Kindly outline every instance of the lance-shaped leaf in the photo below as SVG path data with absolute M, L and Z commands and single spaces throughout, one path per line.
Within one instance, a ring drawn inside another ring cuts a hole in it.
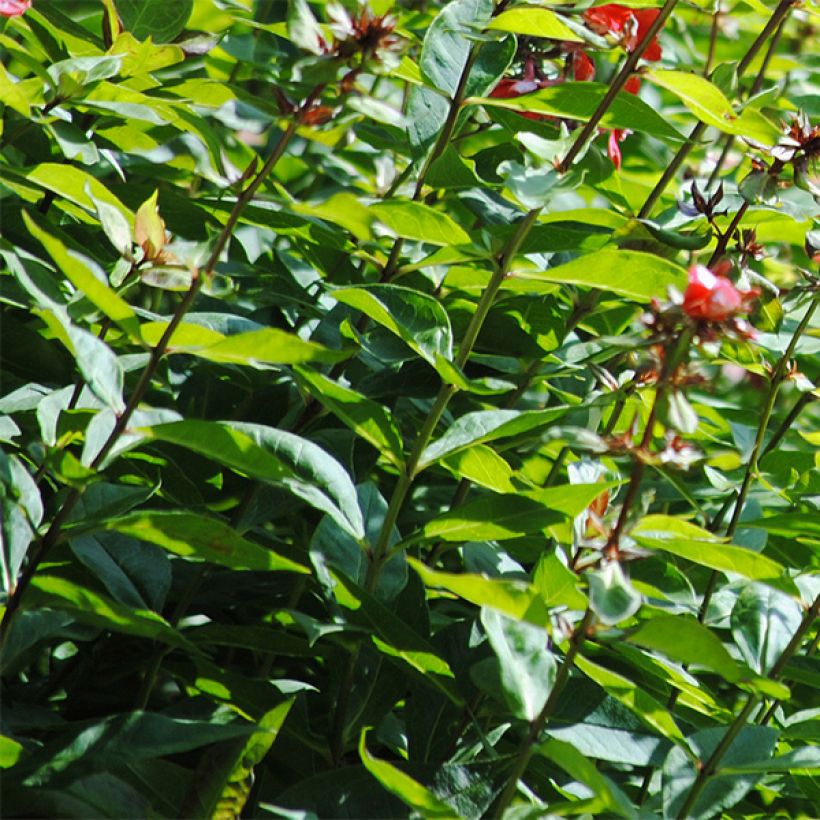
M 565 82 L 516 98 L 470 98 L 467 102 L 492 107 L 498 107 L 521 111 L 527 111 L 582 121 L 590 120 L 609 88 L 603 83 L 585 82 Z M 630 129 L 671 141 L 684 141 L 684 136 L 655 110 L 638 97 L 621 91 L 610 106 L 601 121 L 601 126 L 610 129 Z
M 495 578 L 488 578 L 480 575 L 465 573 L 450 573 L 433 570 L 414 558 L 408 557 L 407 561 L 421 577 L 426 586 L 443 589 L 480 607 L 485 606 L 494 608 L 513 618 L 526 621 L 537 626 L 546 627 L 549 623 L 549 615 L 545 601 L 536 587 L 523 581 Z
M 101 311 L 124 330 L 130 337 L 138 341 L 140 337 L 140 329 L 139 322 L 131 306 L 123 299 L 107 284 L 105 275 L 93 260 L 66 247 L 57 237 L 42 229 L 27 213 L 23 211 L 23 218 L 30 233 L 40 241 L 55 263 L 61 273 Z M 119 215 L 119 211 L 112 210 Z
M 536 746 L 536 752 L 571 775 L 571 776 L 591 789 L 594 795 L 595 805 L 585 807 L 593 814 L 613 812 L 624 818 L 637 818 L 638 814 L 627 796 L 611 779 L 600 773 L 594 762 L 589 760 L 571 744 L 560 740 L 551 739 Z
M 681 266 L 653 254 L 613 248 L 605 248 L 590 254 L 586 254 L 568 263 L 541 271 L 514 270 L 505 286 L 515 291 L 532 293 L 551 292 L 555 283 L 587 287 L 613 292 L 638 302 L 648 302 L 653 298 L 664 298 L 671 286 L 681 291 L 685 289 L 687 281 L 686 271 Z
M 660 515 L 649 515 L 642 519 L 630 534 L 639 545 L 653 549 L 662 550 L 715 570 L 737 573 L 752 580 L 762 581 L 794 590 L 793 582 L 786 578 L 784 567 L 772 559 L 750 550 L 725 543 L 712 533 L 688 522 L 670 516 Z
M 581 38 L 565 24 L 561 20 L 558 15 L 548 9 L 527 6 L 523 6 L 504 11 L 493 18 L 487 28 L 491 30 L 502 31 L 536 37 L 571 42 L 584 42 Z
M 632 711 L 643 723 L 674 743 L 686 746 L 686 741 L 680 729 L 666 707 L 644 691 L 631 680 L 588 659 L 579 654 L 575 660 L 576 666 L 609 694 Z
M 199 651 L 159 615 L 149 610 L 130 608 L 96 592 L 66 579 L 51 575 L 37 574 L 32 580 L 23 604 L 26 609 L 44 606 L 70 612 L 77 620 L 105 629 L 151 639 L 184 649 L 195 654 Z
M 395 466 L 403 465 L 402 441 L 398 428 L 390 412 L 385 407 L 350 388 L 344 386 L 322 374 L 305 368 L 296 368 L 299 380 L 316 400 L 345 423 L 348 427 L 383 453 Z
M 384 788 L 395 795 L 423 818 L 455 818 L 460 815 L 419 782 L 389 762 L 376 758 L 367 750 L 366 741 L 367 730 L 362 730 L 359 743 L 359 755 L 365 767 Z
M 400 237 L 442 246 L 465 245 L 471 242 L 469 235 L 448 215 L 422 203 L 392 199 L 372 204 L 368 210 L 382 223 Z
M 353 611 L 351 617 L 358 622 L 363 621 L 372 632 L 372 640 L 377 649 L 385 655 L 398 660 L 407 672 L 407 666 L 421 676 L 420 680 L 442 692 L 454 703 L 461 704 L 462 700 L 454 684 L 454 674 L 447 662 L 427 639 L 420 635 L 374 596 L 340 572 L 332 572 L 332 579 L 336 586 L 336 596 L 340 603 Z
M 364 536 L 364 527 L 354 487 L 347 473 L 335 459 L 315 444 L 296 435 L 261 425 L 246 423 L 225 423 L 195 420 L 187 420 L 143 428 L 139 431 L 144 438 L 159 440 L 185 447 L 257 480 L 284 487 L 307 503 L 331 516 L 335 522 L 357 540 Z
M 599 495 L 615 483 L 597 483 L 586 485 L 568 485 L 514 494 L 506 493 L 477 499 L 457 507 L 435 518 L 426 524 L 423 531 L 426 538 L 448 541 L 503 540 L 537 532 L 579 514 Z
M 431 296 L 411 289 L 394 285 L 373 285 L 364 287 L 341 288 L 330 291 L 333 298 L 358 310 L 397 336 L 422 358 L 435 367 L 438 357 L 450 361 L 453 355 L 453 340 L 449 317 L 439 301 Z
M 546 630 L 523 621 L 509 618 L 494 609 L 484 607 L 481 613 L 481 621 L 497 659 L 501 683 L 507 704 L 516 718 L 533 721 L 541 711 L 554 685 L 557 668 L 555 657 L 548 647 L 548 636 Z
M 522 412 L 513 410 L 497 410 L 475 411 L 462 415 L 437 439 L 425 448 L 420 461 L 419 470 L 443 458 L 478 444 L 485 444 L 498 439 L 525 434 L 547 425 L 572 409 L 566 406 L 558 406 L 543 410 Z
M 719 88 L 707 79 L 695 73 L 662 69 L 650 69 L 646 75 L 651 81 L 673 93 L 703 122 L 724 132 L 754 139 L 765 144 L 772 145 L 777 142 L 779 134 L 776 127 L 755 110 L 749 109 L 739 114 L 735 112 L 730 102 Z
M 306 568 L 291 560 L 278 555 L 268 548 L 245 539 L 229 526 L 220 520 L 181 511 L 141 511 L 106 522 L 105 529 L 119 532 L 158 546 L 178 555 L 196 558 L 236 569 L 267 571 L 285 570 L 307 574 Z

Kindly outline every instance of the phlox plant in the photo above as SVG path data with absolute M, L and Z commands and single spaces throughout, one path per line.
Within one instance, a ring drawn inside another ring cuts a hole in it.
M 815 817 L 819 803 L 818 662 L 820 197 L 819 8 L 812 0 L 634 0 L 628 4 L 507 0 L 0 0 L 0 766 L 4 818 L 272 818 Z

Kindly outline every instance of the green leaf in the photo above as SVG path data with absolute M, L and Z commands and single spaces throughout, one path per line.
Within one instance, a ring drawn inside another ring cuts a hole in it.
M 469 36 L 476 26 L 482 26 L 489 21 L 493 5 L 491 0 L 452 0 L 439 13 L 426 32 L 419 61 L 419 66 L 424 74 L 436 87 L 450 96 L 455 93 L 471 48 Z
M 354 487 L 348 475 L 337 461 L 315 444 L 296 435 L 261 425 L 236 422 L 230 424 L 190 419 L 141 429 L 141 436 L 182 446 L 257 480 L 284 487 L 307 503 L 331 516 L 337 524 L 356 539 L 364 537 L 364 527 Z
M 342 573 L 333 572 L 332 577 L 337 589 L 337 597 L 343 605 L 354 611 L 353 617 L 367 626 L 374 644 L 381 653 L 399 660 L 404 670 L 408 667 L 421 675 L 421 680 L 443 694 L 455 704 L 462 705 L 462 700 L 454 684 L 454 673 L 445 659 L 441 657 L 435 647 L 360 585 L 356 584 Z
M 186 25 L 193 9 L 193 0 L 123 0 L 115 0 L 116 7 L 124 28 L 140 41 L 151 37 L 155 43 L 167 43 L 175 39 Z
M 295 335 L 276 328 L 266 328 L 233 335 L 206 347 L 184 351 L 176 347 L 176 352 L 188 352 L 211 361 L 254 366 L 268 364 L 296 364 L 308 362 L 334 363 L 346 359 L 351 355 L 351 351 L 331 350 L 316 343 L 304 340 Z
M 306 0 L 288 0 L 287 27 L 288 37 L 294 45 L 314 55 L 321 55 L 324 51 L 323 47 L 325 39 L 321 28 Z
M 415 352 L 431 365 L 436 366 L 438 356 L 449 361 L 453 355 L 453 341 L 449 318 L 439 301 L 428 295 L 411 289 L 394 285 L 374 285 L 363 287 L 338 288 L 330 291 L 333 298 L 358 310 L 400 338 Z
M 389 410 L 352 389 L 343 386 L 320 373 L 303 368 L 295 368 L 300 382 L 316 400 L 345 423 L 349 428 L 380 451 L 396 466 L 400 467 L 403 463 L 403 443 L 397 426 Z
M 686 748 L 686 740 L 667 708 L 641 689 L 631 680 L 578 654 L 575 661 L 578 668 L 614 698 L 628 708 L 646 725 L 670 741 Z
M 608 91 L 608 87 L 602 83 L 569 81 L 512 99 L 489 98 L 470 98 L 467 103 L 480 104 L 486 107 L 499 107 L 519 111 L 529 111 L 559 117 L 563 117 L 584 122 L 590 119 Z M 614 100 L 601 121 L 601 127 L 612 129 L 629 129 L 671 141 L 684 141 L 684 136 L 655 110 L 638 97 L 622 91 Z
M 816 747 L 807 747 L 805 748 L 798 748 L 779 756 L 763 760 L 746 763 L 737 763 L 726 766 L 721 766 L 716 773 L 718 777 L 722 776 L 776 772 L 794 772 L 798 771 L 820 773 L 820 750 Z
M 475 411 L 462 414 L 441 436 L 426 447 L 419 462 L 419 471 L 439 460 L 472 446 L 488 443 L 497 439 L 525 434 L 547 425 L 566 413 L 570 408 L 566 406 L 558 406 L 543 410 L 523 412 L 512 410 L 497 410 Z
M 543 555 L 539 560 L 533 573 L 533 584 L 538 590 L 546 603 L 550 606 L 564 606 L 570 609 L 581 611 L 588 607 L 588 600 L 586 596 L 579 588 L 579 577 L 566 566 L 559 558 L 555 551 Z
M 651 515 L 643 518 L 630 534 L 639 545 L 653 549 L 662 550 L 715 570 L 738 573 L 751 580 L 766 581 L 791 588 L 793 584 L 786 579 L 784 567 L 768 557 L 746 549 L 724 543 L 713 534 L 696 526 L 672 517 L 661 515 Z
M 104 273 L 91 259 L 69 249 L 57 238 L 41 228 L 27 213 L 23 211 L 23 219 L 30 233 L 39 240 L 60 270 L 78 290 L 82 291 L 94 305 L 120 327 L 130 337 L 136 341 L 140 341 L 140 328 L 138 319 L 130 305 L 108 286 Z
M 126 407 L 122 397 L 124 376 L 123 368 L 111 348 L 96 335 L 76 326 L 70 321 L 67 311 L 59 305 L 54 305 L 49 309 L 33 309 L 32 312 L 38 315 L 72 355 L 80 372 L 88 386 L 96 396 L 116 413 L 122 413 Z
M 366 746 L 367 730 L 362 730 L 359 742 L 359 755 L 365 767 L 385 789 L 398 797 L 409 807 L 424 817 L 440 817 L 455 818 L 460 815 L 421 784 L 390 763 L 372 756 Z
M 611 812 L 627 818 L 636 818 L 638 815 L 628 798 L 610 779 L 600 773 L 595 764 L 578 751 L 572 744 L 555 739 L 551 739 L 534 747 L 536 752 L 568 773 L 576 780 L 588 786 L 593 792 L 599 806 L 587 808 L 596 814 Z
M 642 599 L 624 574 L 619 561 L 610 561 L 598 569 L 587 571 L 586 576 L 589 586 L 589 604 L 595 614 L 604 624 L 613 625 L 633 616 L 641 606 Z
M 506 10 L 493 18 L 487 29 L 501 31 L 541 38 L 572 42 L 583 42 L 582 38 L 562 22 L 558 15 L 548 9 L 524 6 Z
M 706 820 L 735 805 L 745 796 L 760 778 L 753 774 L 710 778 L 687 817 L 693 820 Z M 664 817 L 676 817 L 683 806 L 698 773 L 691 758 L 681 748 L 673 748 L 669 753 L 662 769 L 662 792 Z M 777 737 L 777 731 L 771 727 L 753 726 L 744 726 L 726 751 L 721 762 L 723 766 L 730 767 L 754 762 L 759 763 L 771 757 Z M 698 731 L 689 737 L 690 746 L 700 762 L 708 760 L 725 735 L 726 728 L 718 727 Z
M 553 687 L 557 669 L 555 657 L 548 647 L 548 636 L 546 630 L 523 621 L 510 619 L 495 609 L 483 607 L 481 613 L 481 621 L 499 664 L 500 679 L 507 704 L 515 717 L 529 721 L 534 720 L 542 710 Z
M 95 200 L 105 202 L 118 210 L 127 219 L 130 228 L 134 223 L 134 214 L 98 180 L 89 173 L 73 166 L 55 163 L 42 163 L 26 171 L 26 179 L 64 198 L 91 211 L 95 209 Z
M 328 567 L 336 568 L 360 585 L 366 585 L 369 572 L 369 560 L 361 539 L 355 539 L 346 529 L 341 529 L 331 517 L 327 516 L 319 522 L 310 541 L 310 555 L 319 578 L 329 595 L 333 593 L 333 586 Z M 370 545 L 380 538 L 388 507 L 387 502 L 373 482 L 366 482 L 356 487 L 358 503 L 364 523 L 365 538 Z M 402 551 L 398 551 L 382 566 L 374 593 L 379 599 L 391 601 L 400 594 L 407 582 L 407 568 Z M 398 529 L 393 527 L 387 543 L 391 548 L 399 541 Z
M 802 612 L 798 603 L 786 594 L 762 585 L 750 584 L 743 588 L 732 609 L 730 622 L 735 643 L 746 662 L 756 671 L 764 675 L 773 668 L 800 625 L 802 620 Z
M 257 723 L 257 728 L 249 738 L 226 742 L 205 752 L 182 805 L 179 816 L 190 817 L 210 817 L 219 816 L 223 813 L 235 817 L 240 815 L 249 796 L 254 777 L 254 769 L 265 757 L 277 738 L 294 703 L 294 699 L 289 699 L 266 711 Z
M 568 263 L 542 271 L 514 270 L 505 284 L 507 288 L 527 293 L 552 292 L 552 283 L 568 284 L 595 288 L 619 294 L 638 302 L 648 302 L 653 298 L 665 298 L 670 286 L 683 292 L 687 283 L 686 271 L 680 266 L 661 257 L 646 253 L 612 248 L 606 248 L 590 254 L 586 254 Z
M 492 578 L 466 573 L 449 573 L 433 570 L 414 558 L 408 557 L 407 561 L 421 577 L 426 586 L 444 589 L 480 607 L 492 607 L 515 619 L 523 620 L 542 628 L 548 626 L 550 619 L 545 603 L 537 589 L 528 583 L 521 581 Z
M 158 546 L 180 556 L 188 556 L 235 569 L 266 571 L 276 571 L 285 570 L 300 573 L 308 573 L 306 568 L 277 554 L 268 548 L 247 540 L 226 524 L 217 519 L 180 511 L 140 511 L 126 516 L 108 521 L 105 525 L 106 529 L 118 532 Z
M 69 612 L 78 620 L 102 628 L 159 641 L 194 653 L 198 651 L 160 616 L 152 611 L 127 607 L 113 600 L 65 579 L 53 575 L 37 574 L 32 580 L 23 604 L 27 608 L 46 606 Z
M 705 668 L 718 673 L 732 683 L 741 677 L 741 669 L 717 636 L 691 616 L 681 615 L 660 615 L 643 622 L 637 630 L 628 634 L 626 640 L 637 645 L 660 652 L 670 659 L 689 665 Z
M 23 754 L 23 746 L 18 742 L 6 736 L 0 736 L 0 769 L 7 769 L 15 765 Z
M 451 0 L 439 13 L 426 30 L 418 63 L 422 74 L 438 92 L 426 87 L 413 86 L 409 96 L 407 108 L 409 142 L 419 156 L 428 149 L 446 121 L 449 110 L 448 98 L 454 95 L 474 44 L 471 38 L 477 28 L 489 22 L 493 8 L 492 0 Z M 502 65 L 497 76 L 504 70 Z M 477 93 L 483 93 L 485 86 Z M 471 74 L 476 71 L 474 64 Z
M 360 241 L 368 241 L 372 239 L 371 225 L 375 217 L 370 208 L 360 202 L 352 193 L 338 193 L 321 202 L 312 204 L 291 203 L 290 207 L 294 212 L 316 217 L 339 225 L 348 231 Z
M 454 542 L 477 540 L 503 540 L 540 532 L 544 529 L 563 520 L 563 514 L 536 500 L 513 494 L 503 494 L 477 499 L 462 505 L 432 520 L 425 525 L 423 531 L 425 538 Z
M 129 761 L 143 760 L 187 752 L 209 744 L 250 735 L 255 730 L 252 723 L 236 723 L 226 724 L 181 718 L 139 711 L 116 715 L 71 729 L 60 738 L 56 749 L 47 744 L 37 755 L 36 762 L 43 762 L 26 780 L 26 785 L 39 786 L 81 759 L 87 766 L 93 758 L 95 766 L 106 765 L 119 758 Z
M 29 101 L 17 81 L 10 76 L 5 66 L 0 63 L 0 103 L 12 109 L 26 118 L 30 117 L 31 111 Z
M 645 74 L 648 79 L 676 95 L 701 121 L 726 133 L 749 137 L 767 144 L 772 145 L 777 142 L 778 130 L 757 112 L 748 110 L 739 115 L 735 113 L 731 104 L 720 89 L 708 80 L 698 74 L 666 69 L 651 69 Z
M 370 205 L 368 209 L 378 220 L 400 237 L 442 246 L 461 245 L 471 245 L 470 236 L 448 215 L 429 206 L 419 202 L 390 199 Z
M 492 449 L 483 445 L 477 445 L 460 451 L 442 460 L 442 464 L 460 478 L 468 480 L 473 483 L 500 493 L 513 493 L 515 488 L 511 480 L 513 473 L 512 469 L 506 461 Z

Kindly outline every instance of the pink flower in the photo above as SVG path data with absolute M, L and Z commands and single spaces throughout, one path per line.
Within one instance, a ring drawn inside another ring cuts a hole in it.
M 738 313 L 746 310 L 751 302 L 760 292 L 754 289 L 743 292 L 739 291 L 729 279 L 722 275 L 717 275 L 703 265 L 696 265 L 689 269 L 689 283 L 684 295 L 683 309 L 690 318 L 713 322 L 724 322 L 735 317 Z
M 33 0 L 0 0 L 0 16 L 8 17 L 12 17 L 21 15 L 31 7 Z
M 589 27 L 598 34 L 612 33 L 618 36 L 623 47 L 628 51 L 633 52 L 643 39 L 646 32 L 660 13 L 658 8 L 634 9 L 617 4 L 607 4 L 585 10 L 583 17 Z M 643 59 L 650 61 L 661 60 L 662 50 L 656 35 L 650 42 L 642 55 Z

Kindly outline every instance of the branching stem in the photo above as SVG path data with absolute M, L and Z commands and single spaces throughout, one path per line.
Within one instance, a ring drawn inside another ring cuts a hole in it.
M 152 348 L 149 359 L 123 411 L 118 418 L 113 429 L 90 465 L 93 470 L 99 469 L 126 429 L 129 422 L 144 396 L 176 330 L 194 302 L 203 284 L 213 273 L 239 219 L 242 212 L 261 186 L 270 172 L 284 154 L 299 125 L 299 117 L 294 117 L 285 130 L 262 168 L 238 197 L 205 265 L 198 273 L 177 307 L 168 325 L 156 345 Z M 47 531 L 32 554 L 13 591 L 9 597 L 0 627 L 0 649 L 4 645 L 13 618 L 20 605 L 23 596 L 39 566 L 61 536 L 63 528 L 76 504 L 82 496 L 82 490 L 73 487 L 69 492 Z M 316 89 L 305 102 L 302 110 L 307 110 L 321 89 Z

